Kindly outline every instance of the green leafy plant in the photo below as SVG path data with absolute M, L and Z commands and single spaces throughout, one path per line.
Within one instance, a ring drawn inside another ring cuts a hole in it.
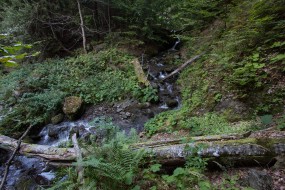
M 282 116 L 276 120 L 276 124 L 278 129 L 281 130 L 285 130 L 285 115 Z
M 142 151 L 134 151 L 130 149 L 129 144 L 134 142 L 133 139 L 126 136 L 125 133 L 120 132 L 118 133 L 110 133 L 108 137 L 104 138 L 104 140 L 101 145 L 102 146 L 95 145 L 91 148 L 88 148 L 88 154 L 89 156 L 84 159 L 82 163 L 76 163 L 73 165 L 81 164 L 84 168 L 84 184 L 77 183 L 77 177 L 73 174 L 69 172 L 69 179 L 63 182 L 60 182 L 51 189 L 60 189 L 64 188 L 73 189 L 84 189 L 88 188 L 97 189 L 138 189 L 136 182 L 140 170 L 139 165 L 142 164 L 143 158 L 146 152 Z
M 101 102 L 111 102 L 132 97 L 137 98 L 143 101 L 152 101 L 157 99 L 156 92 L 153 88 L 141 88 L 135 76 L 133 66 L 131 63 L 132 57 L 113 48 L 95 54 L 91 53 L 86 55 L 82 55 L 65 59 L 51 59 L 41 63 L 31 65 L 27 65 L 23 68 L 18 69 L 6 75 L 1 77 L 0 86 L 0 102 L 4 103 L 7 109 L 1 110 L 6 117 L 0 123 L 1 132 L 7 134 L 17 129 L 19 133 L 31 122 L 34 124 L 42 124 L 48 122 L 51 116 L 61 111 L 61 105 L 65 97 L 72 95 L 81 97 L 84 102 L 94 104 Z M 135 96 L 136 91 L 141 92 L 140 96 Z M 9 111 L 9 107 L 13 107 L 13 111 Z M 9 129 L 4 126 L 14 126 Z
M 8 45 L 5 44 L 8 44 L 2 41 L 7 39 L 9 36 L 8 34 L 0 34 L 0 64 L 4 66 L 5 67 L 14 67 L 18 66 L 17 61 L 19 61 L 29 56 L 36 56 L 40 53 L 38 52 L 31 54 L 29 54 L 25 52 L 23 52 L 23 50 L 32 48 L 32 45 L 28 44 L 24 44 L 20 42 L 13 43 Z M 7 42 L 10 43 L 12 42 Z

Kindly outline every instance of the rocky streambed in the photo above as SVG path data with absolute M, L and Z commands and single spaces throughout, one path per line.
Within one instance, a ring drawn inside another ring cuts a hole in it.
M 141 56 L 140 64 L 144 70 L 146 75 L 152 86 L 157 89 L 159 100 L 151 103 L 147 102 L 142 103 L 133 99 L 128 99 L 114 103 L 104 103 L 97 105 L 86 106 L 84 113 L 76 121 L 70 121 L 71 117 L 60 114 L 53 118 L 51 124 L 45 125 L 38 134 L 34 134 L 30 136 L 29 141 L 37 144 L 53 146 L 67 146 L 71 145 L 70 141 L 72 133 L 77 133 L 80 138 L 90 142 L 102 138 L 106 135 L 106 130 L 99 129 L 101 125 L 107 125 L 118 126 L 121 131 L 125 131 L 128 135 L 132 128 L 136 130 L 138 134 L 143 135 L 144 123 L 159 113 L 171 109 L 178 109 L 180 105 L 180 96 L 179 89 L 175 83 L 176 79 L 175 77 L 165 81 L 161 80 L 174 70 L 178 66 L 171 63 L 176 60 L 180 59 L 179 53 L 173 48 L 169 51 L 164 52 L 157 56 L 149 58 L 145 55 Z M 43 160 L 36 158 L 29 158 L 18 154 L 11 165 L 5 187 L 7 189 L 35 189 L 48 186 L 55 178 L 55 168 L 51 166 Z M 11 154 L 0 149 L 1 158 L 0 159 L 0 177 L 3 177 L 5 163 Z

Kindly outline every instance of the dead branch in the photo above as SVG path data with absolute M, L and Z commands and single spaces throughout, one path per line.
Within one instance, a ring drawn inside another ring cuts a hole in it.
M 72 137 L 72 141 L 74 145 L 75 152 L 77 159 L 78 164 L 77 167 L 78 176 L 78 180 L 82 185 L 84 182 L 84 169 L 82 165 L 82 161 L 83 161 L 81 150 L 78 143 L 76 136 L 76 133 L 74 133 Z
M 199 55 L 197 55 L 189 60 L 187 61 L 171 73 L 161 80 L 163 81 L 169 78 L 178 73 L 192 63 L 198 59 L 203 55 L 205 54 L 203 53 Z

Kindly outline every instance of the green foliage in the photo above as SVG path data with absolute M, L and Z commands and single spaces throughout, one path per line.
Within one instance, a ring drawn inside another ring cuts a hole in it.
M 285 115 L 282 116 L 276 120 L 276 124 L 278 129 L 281 130 L 285 130 Z
M 199 135 L 222 134 L 227 134 L 239 132 L 244 132 L 250 129 L 251 128 L 251 124 L 243 123 L 238 126 L 234 126 L 228 122 L 225 118 L 214 113 L 208 113 L 200 117 L 192 117 L 186 120 L 184 125 L 182 126 L 186 128 L 186 129 L 190 129 L 191 133 Z
M 201 1 L 190 0 L 186 1 L 181 1 L 177 4 L 176 5 L 172 5 L 169 12 L 169 16 L 174 23 L 175 28 L 174 29 L 179 31 L 186 30 L 194 30 L 192 29 L 198 30 L 204 28 L 206 24 L 207 24 L 217 18 L 222 11 L 221 7 L 219 6 L 221 2 L 220 0 L 207 0 Z
M 171 132 L 177 123 L 178 118 L 177 117 L 178 113 L 177 115 L 175 111 L 166 111 L 168 112 L 163 112 L 157 115 L 156 116 L 145 123 L 144 128 L 147 133 L 148 136 L 150 136 L 156 133 L 161 132 Z
M 91 148 L 88 148 L 89 156 L 84 159 L 81 163 L 77 162 L 75 166 L 79 164 L 84 167 L 84 184 L 80 184 L 77 180 L 77 176 L 73 174 L 77 172 L 69 172 L 68 180 L 64 182 L 60 182 L 54 187 L 51 189 L 60 189 L 64 188 L 71 189 L 133 189 L 131 188 L 138 189 L 139 186 L 136 185 L 136 181 L 140 171 L 139 166 L 142 163 L 145 152 L 143 151 L 133 151 L 129 146 L 130 143 L 134 143 L 133 139 L 137 138 L 128 138 L 125 134 L 121 132 L 122 133 L 110 133 L 113 135 L 107 136 L 101 146 L 95 145 Z
M 165 36 L 163 29 L 167 27 L 167 26 L 171 24 L 166 22 L 167 16 L 165 12 L 170 4 L 172 2 L 168 0 L 164 1 L 160 0 L 155 1 L 135 0 L 130 1 L 128 0 L 116 0 L 112 2 L 112 4 L 116 10 L 117 9 L 120 14 L 113 17 L 126 27 L 128 28 L 127 33 L 124 29 L 123 34 L 128 35 L 128 34 L 135 35 L 139 38 L 143 37 L 143 40 L 152 41 L 157 41 L 164 42 L 166 41 L 162 38 L 163 34 Z
M 54 59 L 48 60 L 40 64 L 29 65 L 25 67 L 12 72 L 7 75 L 2 77 L 0 83 L 0 102 L 4 103 L 7 107 L 4 111 L 5 119 L 0 122 L 0 128 L 4 133 L 13 131 L 31 123 L 38 124 L 47 122 L 50 116 L 60 111 L 64 97 L 71 95 L 80 96 L 87 103 L 95 104 L 104 101 L 110 102 L 126 98 L 136 97 L 144 101 L 150 101 L 157 98 L 153 89 L 148 88 L 144 89 L 140 88 L 134 72 L 133 65 L 130 63 L 131 57 L 114 49 L 99 52 L 95 55 L 91 53 L 86 55 L 65 59 Z M 139 95 L 134 95 L 138 91 L 143 92 Z M 7 109 L 12 106 L 12 110 Z M 8 128 L 7 126 L 14 126 Z
M 268 124 L 272 124 L 273 120 L 273 116 L 271 115 L 264 115 L 260 117 L 261 121 L 261 124 L 265 126 L 270 125 Z
M 12 45 L 11 46 L 11 42 L 7 42 L 8 40 L 9 35 L 7 34 L 0 34 L 0 66 L 9 67 L 15 67 L 19 65 L 15 62 L 23 59 L 26 57 L 30 56 L 34 56 L 38 55 L 38 52 L 35 53 L 31 55 L 28 55 L 28 53 L 23 53 L 23 50 L 32 48 L 32 45 L 28 44 L 24 44 L 20 42 L 15 43 Z
M 142 102 L 154 102 L 158 101 L 157 91 L 158 90 L 150 86 L 145 88 L 143 88 L 143 89 L 138 86 L 136 86 L 133 91 L 133 96 L 140 100 Z
M 266 78 L 267 76 L 265 72 L 265 74 L 257 72 L 265 66 L 265 64 L 264 63 L 260 63 L 259 61 L 260 57 L 259 53 L 255 53 L 249 58 L 248 59 L 244 59 L 244 62 L 240 62 L 237 66 L 239 67 L 235 69 L 234 69 L 233 73 L 230 77 L 229 75 L 229 82 L 234 85 L 246 86 L 253 86 L 258 87 L 262 86 L 262 79 Z

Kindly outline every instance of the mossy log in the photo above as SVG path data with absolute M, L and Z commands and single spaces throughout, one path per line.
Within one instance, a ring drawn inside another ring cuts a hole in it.
M 76 158 L 76 154 L 74 149 L 72 148 L 59 148 L 43 145 L 32 144 L 22 143 L 19 149 L 19 153 L 22 154 L 29 156 L 35 156 L 43 158 L 48 160 L 55 161 L 74 161 Z M 0 147 L 1 149 L 10 150 L 14 150 L 17 146 L 17 140 L 6 136 L 1 136 L 0 134 Z
M 154 154 L 161 163 L 168 164 L 176 164 L 185 162 L 185 158 L 189 155 L 198 155 L 202 157 L 209 158 L 212 160 L 224 160 L 237 161 L 242 160 L 255 161 L 262 160 L 268 162 L 277 156 L 285 153 L 285 137 L 279 137 L 245 138 L 241 136 L 229 135 L 225 136 L 195 137 L 181 140 L 161 141 L 141 143 L 132 145 L 131 148 L 135 150 L 139 149 L 143 149 Z M 33 156 L 38 156 L 51 161 L 74 161 L 76 158 L 76 151 L 72 148 L 59 148 L 42 145 L 31 144 L 23 143 L 18 151 L 24 155 Z M 0 136 L 0 148 L 8 150 L 13 150 L 17 144 L 17 140 L 4 136 Z

